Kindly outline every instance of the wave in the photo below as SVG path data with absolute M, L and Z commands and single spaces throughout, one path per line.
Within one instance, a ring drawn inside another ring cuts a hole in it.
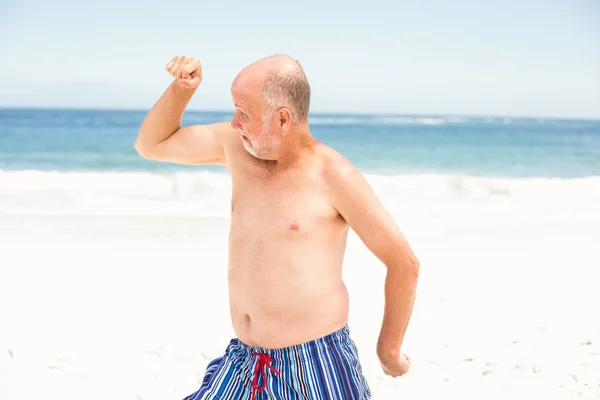
M 365 174 L 367 179 L 382 202 L 391 213 L 405 224 L 429 229 L 434 225 L 458 224 L 462 226 L 488 224 L 514 224 L 524 220 L 600 221 L 600 176 L 572 179 L 544 178 L 501 178 L 432 174 L 404 175 L 379 175 Z M 0 214 L 23 215 L 127 215 L 211 217 L 229 218 L 231 194 L 231 179 L 228 174 L 208 171 L 163 173 L 125 172 L 53 172 L 29 170 L 25 171 L 0 171 Z
M 349 116 L 345 117 L 339 116 L 317 116 L 308 118 L 311 125 L 435 125 L 456 124 L 469 123 L 472 119 L 461 117 L 452 116 L 446 117 L 434 117 L 400 116 Z
M 573 124 L 578 123 L 589 124 L 594 122 L 584 121 L 562 121 L 547 119 L 543 119 L 503 117 L 477 117 L 455 116 L 396 116 L 392 115 L 386 116 L 366 116 L 313 116 L 309 118 L 310 125 L 410 125 L 436 125 L 467 124 L 474 123 L 490 125 L 495 124 L 509 125 L 518 123 L 531 124 L 545 124 L 566 123 Z
M 571 128 L 580 127 L 585 128 L 598 127 L 600 122 L 596 120 L 561 119 L 545 118 L 521 117 L 497 116 L 434 116 L 382 115 L 350 115 L 346 116 L 336 115 L 313 115 L 309 119 L 310 124 L 315 125 L 434 125 L 469 124 L 498 125 L 558 125 L 567 126 Z
M 487 117 L 483 118 L 458 116 L 413 116 L 391 115 L 335 115 L 317 114 L 309 116 L 309 124 L 315 126 L 338 125 L 436 125 L 459 124 L 467 124 L 473 122 L 479 122 L 489 124 L 512 124 L 514 119 L 506 117 Z M 185 115 L 186 123 L 200 124 L 218 122 L 227 122 L 231 120 L 231 114 L 205 114 L 190 112 Z M 546 122 L 541 120 L 537 120 L 538 124 Z
M 434 125 L 457 124 L 462 124 L 471 122 L 470 118 L 454 116 L 373 116 L 366 115 L 364 116 L 346 116 L 314 115 L 309 117 L 309 124 L 315 126 L 340 125 Z M 186 123 L 198 124 L 218 122 L 226 122 L 231 120 L 231 115 L 207 115 L 190 113 L 185 116 Z M 497 123 L 503 119 L 492 119 L 485 120 L 490 123 Z

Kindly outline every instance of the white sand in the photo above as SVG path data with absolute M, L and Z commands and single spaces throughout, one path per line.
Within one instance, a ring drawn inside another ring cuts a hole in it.
M 197 389 L 207 363 L 222 353 L 233 335 L 228 314 L 226 272 L 227 219 L 175 216 L 156 217 L 119 213 L 117 205 L 103 210 L 116 216 L 47 212 L 37 215 L 41 207 L 14 211 L 19 199 L 32 202 L 31 194 L 10 189 L 11 207 L 0 196 L 0 399 L 127 400 L 180 399 Z M 375 400 L 451 398 L 470 399 L 600 399 L 600 320 L 599 316 L 600 220 L 596 214 L 572 209 L 569 215 L 549 210 L 549 204 L 534 218 L 523 218 L 524 198 L 513 192 L 509 200 L 497 202 L 503 214 L 492 213 L 494 199 L 481 201 L 481 208 L 470 208 L 479 200 L 457 196 L 451 206 L 439 207 L 439 218 L 432 212 L 426 221 L 407 210 L 395 213 L 422 261 L 418 299 L 404 348 L 414 361 L 408 375 L 395 379 L 384 376 L 376 360 L 374 350 L 382 316 L 384 268 L 352 234 L 346 255 L 345 278 L 351 297 L 350 331 L 357 345 Z M 477 218 L 465 218 L 471 211 Z

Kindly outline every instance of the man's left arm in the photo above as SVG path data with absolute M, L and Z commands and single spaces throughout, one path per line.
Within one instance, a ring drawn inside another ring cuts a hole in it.
M 330 168 L 326 175 L 326 182 L 333 206 L 334 206 L 367 247 L 387 268 L 385 284 L 385 301 L 383 321 L 377 346 L 377 353 L 386 373 L 393 376 L 399 376 L 406 373 L 411 360 L 401 352 L 403 342 L 409 321 L 414 307 L 419 270 L 419 262 L 405 237 L 391 216 L 377 197 L 365 178 L 349 161 L 342 159 Z

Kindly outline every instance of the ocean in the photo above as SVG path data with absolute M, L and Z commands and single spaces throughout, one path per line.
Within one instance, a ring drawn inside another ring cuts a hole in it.
M 397 215 L 402 215 L 405 224 L 412 223 L 434 230 L 442 221 L 457 220 L 464 224 L 485 223 L 478 215 L 494 216 L 506 221 L 508 213 L 518 219 L 545 218 L 588 218 L 599 213 L 600 195 L 600 121 L 450 116 L 407 116 L 314 114 L 309 121 L 313 135 L 348 158 L 365 174 L 386 206 Z M 231 188 L 227 171 L 222 166 L 187 166 L 147 160 L 138 155 L 133 145 L 146 111 L 20 109 L 1 109 L 0 114 L 0 213 L 8 214 L 111 215 L 169 215 L 215 217 L 228 217 Z M 232 117 L 230 113 L 189 111 L 184 114 L 183 125 L 225 121 Z
M 340 152 L 366 173 L 387 175 L 424 174 L 451 174 L 504 177 L 547 177 L 566 178 L 600 176 L 600 121 L 483 117 L 442 116 L 344 115 L 314 114 L 310 120 L 311 131 L 315 137 Z M 48 109 L 0 109 L 0 170 L 7 171 L 25 170 L 50 171 L 125 172 L 222 171 L 222 168 L 181 166 L 144 160 L 133 150 L 133 144 L 146 111 L 55 110 Z M 184 125 L 209 123 L 229 120 L 233 114 L 224 112 L 201 112 L 189 111 L 184 114 Z

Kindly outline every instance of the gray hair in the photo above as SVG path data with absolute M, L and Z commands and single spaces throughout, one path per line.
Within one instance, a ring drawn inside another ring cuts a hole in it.
M 311 89 L 306 76 L 301 66 L 297 60 L 285 55 L 275 55 L 267 58 L 266 60 L 276 62 L 280 68 L 273 68 L 265 80 L 262 89 L 262 96 L 267 112 L 273 112 L 280 107 L 289 107 L 297 123 L 306 123 L 308 120 L 308 116 L 310 105 Z M 280 66 L 285 64 L 285 68 Z

